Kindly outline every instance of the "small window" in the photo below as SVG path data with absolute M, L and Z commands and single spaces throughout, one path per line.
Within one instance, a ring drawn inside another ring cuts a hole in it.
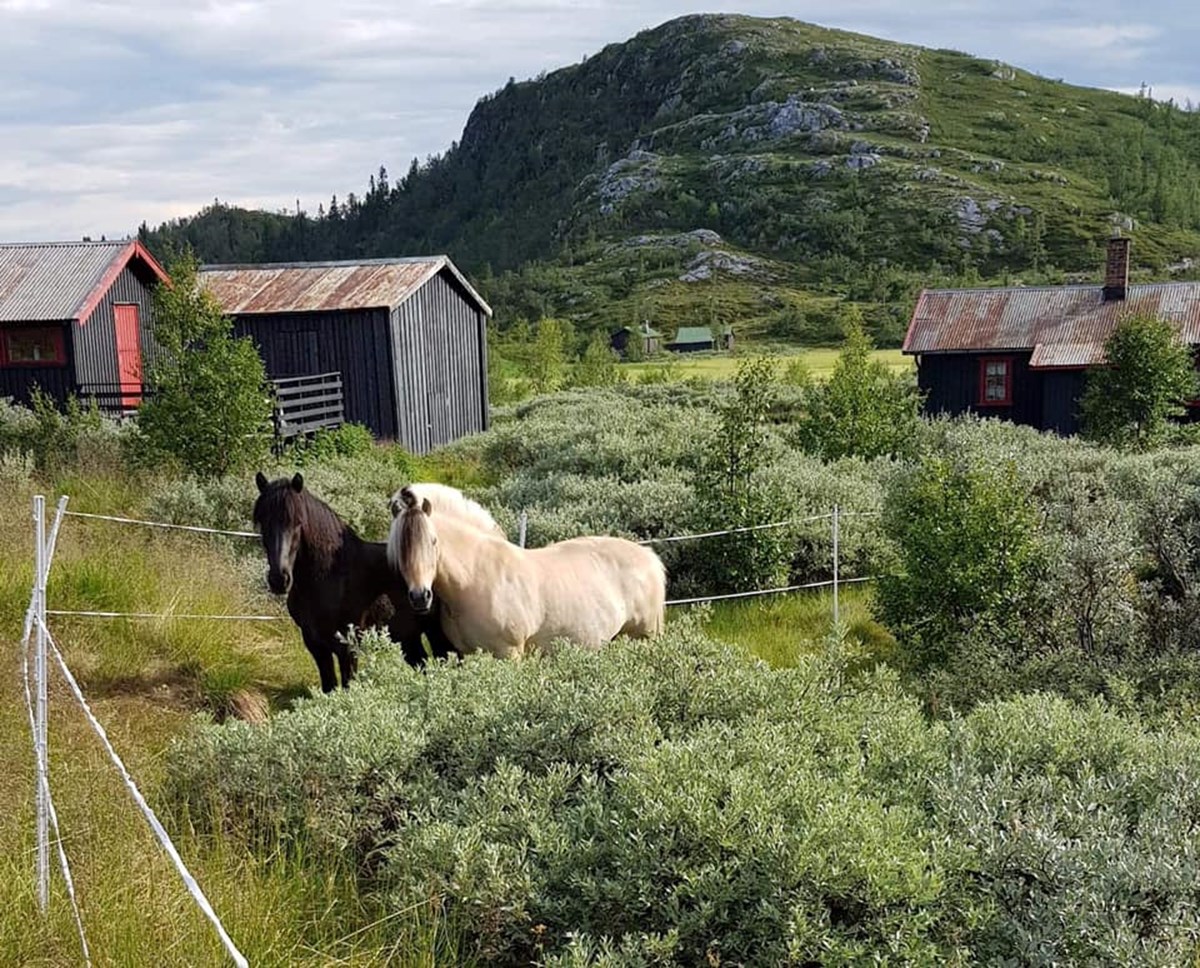
M 1012 359 L 1006 358 L 985 358 L 980 361 L 980 381 L 979 406 L 1008 406 L 1012 404 Z
M 65 365 L 66 361 L 62 329 L 60 327 L 20 328 L 15 327 L 0 331 L 0 363 L 8 365 L 40 366 L 57 365 Z

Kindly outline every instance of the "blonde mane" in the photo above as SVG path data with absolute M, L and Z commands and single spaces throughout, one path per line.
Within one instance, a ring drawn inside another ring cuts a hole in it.
M 421 482 L 405 485 L 392 495 L 389 503 L 393 517 L 397 516 L 404 507 L 404 496 L 406 492 L 413 495 L 417 503 L 428 500 L 433 509 L 441 514 L 453 516 L 464 524 L 482 532 L 507 540 L 504 530 L 485 508 L 459 490 L 447 485 L 431 482 Z M 398 537 L 394 529 L 388 537 L 387 548 L 389 560 L 395 568 L 398 560 Z

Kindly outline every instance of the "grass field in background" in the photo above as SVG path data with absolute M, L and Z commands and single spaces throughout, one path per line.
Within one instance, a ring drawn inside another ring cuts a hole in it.
M 732 378 L 740 361 L 753 354 L 741 355 L 673 355 L 650 361 L 620 364 L 620 372 L 632 377 L 665 368 L 674 376 L 680 379 L 695 377 L 720 380 Z M 841 350 L 834 348 L 813 348 L 778 356 L 783 368 L 796 361 L 802 361 L 812 377 L 825 380 L 832 371 Z M 898 348 L 873 351 L 873 356 L 897 373 L 910 372 L 913 366 L 912 357 L 904 356 Z

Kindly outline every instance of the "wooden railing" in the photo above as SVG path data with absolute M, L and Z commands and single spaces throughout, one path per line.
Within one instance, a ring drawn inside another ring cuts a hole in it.
M 273 423 L 275 437 L 280 443 L 317 430 L 337 428 L 345 422 L 343 388 L 340 371 L 299 377 L 283 378 L 270 381 L 274 392 Z M 93 399 L 101 412 L 114 416 L 127 416 L 135 412 L 140 401 L 152 395 L 150 389 L 135 384 L 97 383 L 80 385 L 78 394 L 80 401 L 86 405 Z
M 275 391 L 274 427 L 277 440 L 283 441 L 322 429 L 333 429 L 344 424 L 344 408 L 343 385 L 340 371 L 306 376 L 272 380 Z
M 134 413 L 142 400 L 151 395 L 149 389 L 137 384 L 105 383 L 81 384 L 77 396 L 85 406 L 94 401 L 100 412 L 112 416 L 124 417 Z

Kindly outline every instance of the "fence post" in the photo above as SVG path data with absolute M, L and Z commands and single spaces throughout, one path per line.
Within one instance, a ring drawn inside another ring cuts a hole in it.
M 519 515 L 518 522 L 518 543 L 519 547 L 524 548 L 526 543 L 527 526 L 528 520 L 528 515 L 526 510 L 522 510 Z
M 840 621 L 839 608 L 839 594 L 838 590 L 839 580 L 839 549 L 840 527 L 840 507 L 835 503 L 832 514 L 832 557 L 833 577 L 832 581 L 833 599 L 833 622 L 836 629 Z
M 43 915 L 47 913 L 49 898 L 48 776 L 47 709 L 47 681 L 46 640 L 44 625 L 45 617 L 46 556 L 45 501 L 44 495 L 36 495 L 33 500 L 35 551 L 35 587 L 34 596 L 35 652 L 34 671 L 36 698 L 35 713 L 36 805 L 37 872 L 39 906 Z

